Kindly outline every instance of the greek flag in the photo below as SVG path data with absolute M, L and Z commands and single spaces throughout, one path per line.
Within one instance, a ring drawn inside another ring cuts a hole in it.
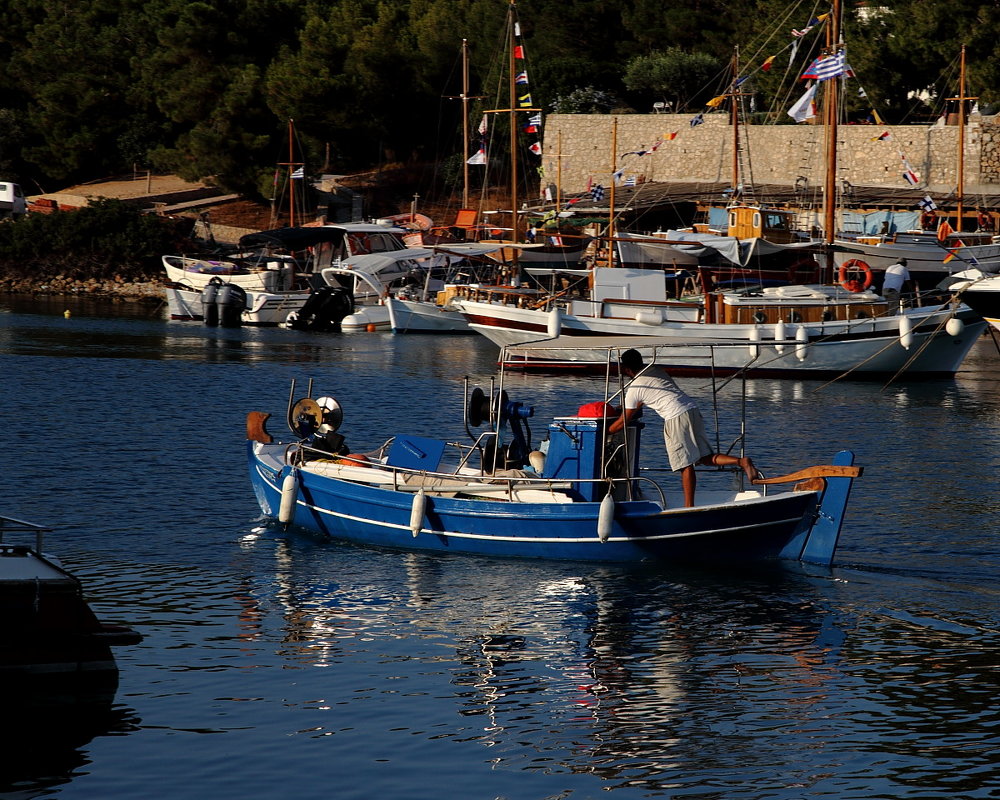
M 847 70 L 845 62 L 844 50 L 817 61 L 814 65 L 817 80 L 821 81 L 831 79 L 843 75 Z

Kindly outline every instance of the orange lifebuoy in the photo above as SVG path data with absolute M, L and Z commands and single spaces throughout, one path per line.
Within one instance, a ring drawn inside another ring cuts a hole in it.
M 921 215 L 920 219 L 921 229 L 924 230 L 931 230 L 935 228 L 937 223 L 937 216 L 932 212 L 926 212 Z
M 989 214 L 981 211 L 977 216 L 978 225 L 980 230 L 987 231 L 992 228 L 992 220 Z
M 869 265 L 859 259 L 851 259 L 840 265 L 838 276 L 839 284 L 848 291 L 856 293 L 864 291 L 871 286 L 873 279 L 872 271 Z M 862 277 L 849 277 L 852 275 L 859 275 Z

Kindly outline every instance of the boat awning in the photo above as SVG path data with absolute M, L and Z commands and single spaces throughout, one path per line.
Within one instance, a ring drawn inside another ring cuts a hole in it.
M 450 255 L 466 257 L 470 257 L 487 255 L 495 253 L 504 249 L 505 245 L 499 244 L 463 243 L 451 243 L 449 244 L 441 244 L 433 246 L 435 252 Z
M 414 261 L 431 258 L 436 254 L 433 250 L 426 248 L 407 248 L 383 253 L 362 254 L 343 259 L 338 265 L 334 265 L 323 270 L 324 274 L 329 270 L 336 272 L 350 272 L 374 275 L 392 269 L 396 271 L 403 269 L 399 262 Z

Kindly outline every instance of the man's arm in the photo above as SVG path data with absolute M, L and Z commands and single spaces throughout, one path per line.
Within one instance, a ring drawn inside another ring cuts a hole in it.
M 634 418 L 638 415 L 641 407 L 641 405 L 633 409 L 623 409 L 622 415 L 612 423 L 607 429 L 607 433 L 612 434 L 620 431 Z

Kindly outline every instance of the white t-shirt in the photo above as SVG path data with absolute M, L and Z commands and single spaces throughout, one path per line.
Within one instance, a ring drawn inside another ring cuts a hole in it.
M 650 408 L 665 421 L 672 419 L 689 410 L 697 408 L 696 403 L 678 387 L 671 377 L 660 368 L 653 368 L 634 379 L 626 389 L 624 401 L 625 408 L 631 410 L 641 406 Z
M 896 263 L 886 268 L 882 287 L 882 291 L 891 290 L 899 291 L 905 282 L 911 279 L 907 268 L 899 263 Z

